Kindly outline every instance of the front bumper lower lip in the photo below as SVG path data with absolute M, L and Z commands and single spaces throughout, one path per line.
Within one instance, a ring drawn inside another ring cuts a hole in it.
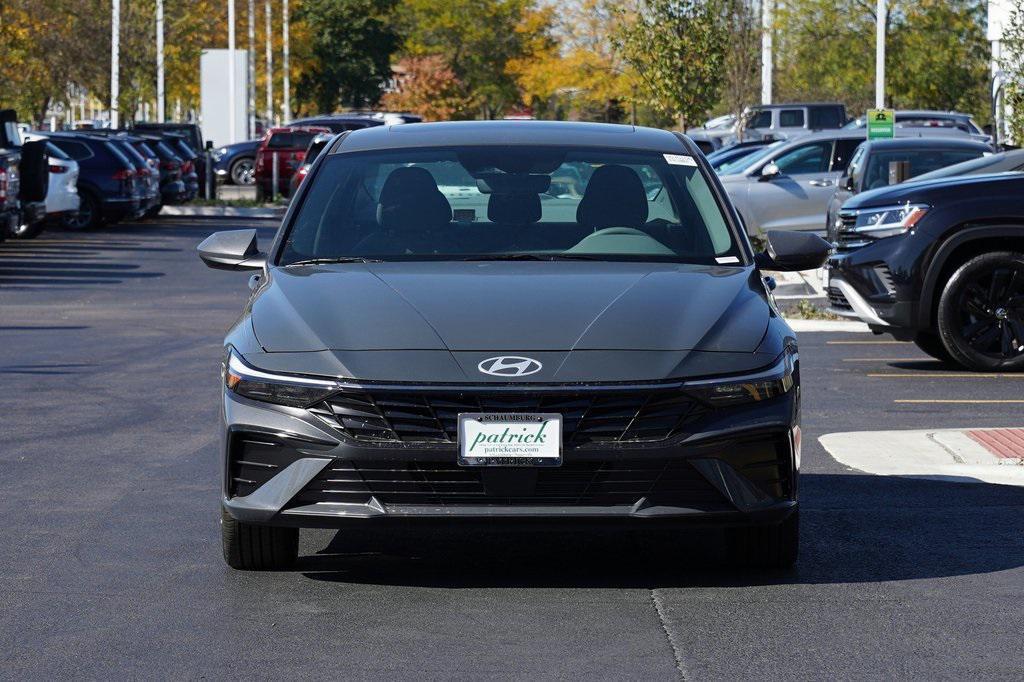
M 844 280 L 836 277 L 830 277 L 828 285 L 838 288 L 850 305 L 853 311 L 829 308 L 829 312 L 843 317 L 857 319 L 870 325 L 877 326 L 890 326 L 888 322 L 881 318 L 868 301 L 861 296 L 854 287 Z

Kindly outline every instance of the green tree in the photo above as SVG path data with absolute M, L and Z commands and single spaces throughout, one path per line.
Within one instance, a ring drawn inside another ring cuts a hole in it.
M 986 5 L 976 0 L 919 0 L 906 4 L 899 22 L 893 29 L 889 48 L 893 55 L 888 72 L 887 89 L 896 108 L 915 108 L 969 111 L 984 120 L 988 120 L 989 46 L 985 32 Z
M 493 118 L 509 107 L 519 103 L 520 93 L 515 76 L 508 68 L 510 61 L 528 56 L 538 32 L 545 32 L 548 28 L 541 22 L 523 22 L 535 3 L 531 0 L 405 0 L 400 11 L 401 31 L 405 36 L 405 51 L 409 56 L 441 55 L 465 87 L 467 94 L 483 118 Z
M 704 116 L 719 99 L 722 86 L 722 72 L 729 39 L 721 0 L 641 0 L 631 20 L 624 22 L 619 32 L 618 41 L 625 59 L 638 73 L 653 106 L 676 119 L 682 129 Z
M 396 0 L 305 0 L 296 13 L 296 20 L 309 25 L 308 59 L 297 83 L 297 91 L 307 91 L 321 113 L 335 110 L 338 106 L 359 107 L 377 104 L 382 94 L 382 86 L 391 76 L 391 58 L 400 43 L 393 21 Z
M 1024 0 L 1015 0 L 1015 4 L 1011 11 L 1008 24 L 1003 28 L 1002 53 L 1000 68 L 1003 72 L 1006 83 L 1004 99 L 1005 107 L 1007 131 L 1013 144 L 1021 145 L 1024 140 Z
M 729 32 L 729 48 L 724 61 L 722 98 L 719 104 L 719 110 L 740 116 L 744 108 L 760 101 L 760 50 L 762 33 L 759 8 L 749 0 L 723 0 L 724 19 Z
M 775 16 L 775 94 L 778 101 L 843 101 L 852 112 L 861 112 L 874 104 L 875 3 L 864 0 L 788 0 L 777 4 Z M 901 11 L 901 3 L 889 1 L 889 24 Z

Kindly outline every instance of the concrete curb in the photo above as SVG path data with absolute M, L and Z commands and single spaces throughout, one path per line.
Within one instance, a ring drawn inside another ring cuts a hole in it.
M 850 320 L 824 320 L 790 319 L 786 318 L 786 322 L 790 325 L 794 332 L 800 333 L 817 332 L 851 332 L 862 333 L 871 332 L 866 324 L 861 322 Z
M 1011 460 L 999 457 L 964 434 L 973 429 L 930 429 L 926 430 L 850 432 L 827 434 L 819 438 L 819 442 L 836 461 L 849 467 L 871 474 L 973 483 L 980 482 L 1024 486 L 1024 465 L 1020 464 L 1021 460 Z
M 286 209 L 282 207 L 273 207 L 269 208 L 255 207 L 202 206 L 164 206 L 160 212 L 160 216 L 193 217 L 249 218 L 262 218 L 279 219 L 284 216 Z

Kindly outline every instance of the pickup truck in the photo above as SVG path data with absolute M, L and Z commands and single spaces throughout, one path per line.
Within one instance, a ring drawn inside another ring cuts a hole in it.
M 32 238 L 41 232 L 46 214 L 45 202 L 49 183 L 49 173 L 45 141 L 24 142 L 17 125 L 16 112 L 9 110 L 0 110 L 0 176 L 0 231 L 5 236 L 13 236 L 19 238 Z

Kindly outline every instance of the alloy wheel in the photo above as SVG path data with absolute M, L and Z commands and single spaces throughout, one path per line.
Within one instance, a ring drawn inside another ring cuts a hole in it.
M 959 321 L 959 333 L 966 345 L 978 353 L 999 360 L 1011 360 L 1024 355 L 1024 264 L 1011 262 L 1005 262 L 977 273 L 965 282 L 961 290 L 958 303 Z
M 235 162 L 231 167 L 231 178 L 233 183 L 237 185 L 251 185 L 255 183 L 255 164 L 253 159 L 243 158 Z

